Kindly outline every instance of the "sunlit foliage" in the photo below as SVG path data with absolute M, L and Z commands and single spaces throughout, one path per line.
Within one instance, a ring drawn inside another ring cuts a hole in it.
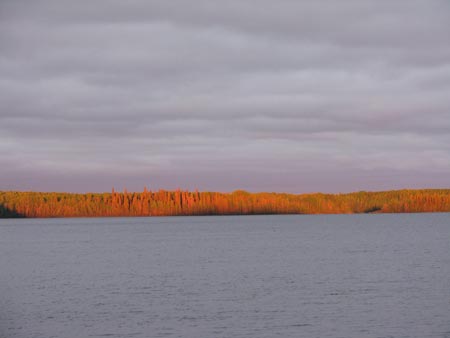
M 139 193 L 126 191 L 119 193 L 114 190 L 110 193 L 91 193 L 83 194 L 61 193 L 21 192 L 0 192 L 0 217 L 89 217 L 112 216 L 154 216 L 177 215 L 279 214 L 320 214 L 343 213 L 363 213 L 428 212 L 450 212 L 450 190 L 405 190 L 381 192 L 360 192 L 345 194 L 324 194 L 318 193 L 297 195 L 281 193 L 250 193 L 243 191 L 236 191 L 232 193 L 174 191 L 159 190 L 154 192 L 146 189 Z

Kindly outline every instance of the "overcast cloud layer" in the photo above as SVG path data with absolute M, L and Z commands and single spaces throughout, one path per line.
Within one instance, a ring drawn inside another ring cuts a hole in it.
M 44 1 L 3 0 L 0 7 L 0 190 L 108 191 L 113 186 L 130 190 L 173 188 L 228 191 L 240 188 L 253 191 L 326 192 L 404 188 L 450 187 L 450 0 L 301 1 L 249 0 L 229 1 L 134 0 Z

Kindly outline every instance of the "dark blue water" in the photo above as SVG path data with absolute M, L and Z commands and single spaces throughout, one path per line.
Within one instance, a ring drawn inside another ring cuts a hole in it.
M 397 215 L 269 216 L 126 218 L 76 219 L 0 220 L 0 337 L 46 338 L 111 337 L 309 337 L 343 337 L 347 338 L 380 337 L 450 337 L 450 214 L 405 214 Z

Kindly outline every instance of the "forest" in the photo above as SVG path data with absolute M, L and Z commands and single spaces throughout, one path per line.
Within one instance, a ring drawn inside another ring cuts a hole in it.
M 229 193 L 188 191 L 177 190 L 173 191 L 160 190 L 156 191 L 150 191 L 145 188 L 142 192 L 117 192 L 113 189 L 107 193 L 89 193 L 83 194 L 51 192 L 32 192 L 0 191 L 0 218 L 89 217 L 144 216 L 212 215 L 288 214 L 340 214 L 363 213 L 403 213 L 426 212 L 450 212 L 450 189 L 401 190 L 378 192 L 359 192 L 340 194 L 331 194 L 315 193 L 307 194 L 267 193 L 251 193 L 240 190 Z

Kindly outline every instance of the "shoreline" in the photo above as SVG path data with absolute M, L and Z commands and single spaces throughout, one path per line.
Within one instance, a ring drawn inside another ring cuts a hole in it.
M 450 212 L 450 189 L 397 190 L 376 192 L 363 191 L 344 194 L 330 194 L 318 193 L 302 194 L 272 193 L 252 193 L 240 190 L 229 193 L 189 191 L 168 191 L 164 190 L 152 191 L 146 189 L 142 192 L 128 192 L 92 193 L 81 194 L 73 193 L 0 191 L 0 218 L 48 218 L 89 217 L 146 217 L 169 216 L 209 216 L 242 215 L 291 215 L 348 214 L 414 213 L 435 212 Z

